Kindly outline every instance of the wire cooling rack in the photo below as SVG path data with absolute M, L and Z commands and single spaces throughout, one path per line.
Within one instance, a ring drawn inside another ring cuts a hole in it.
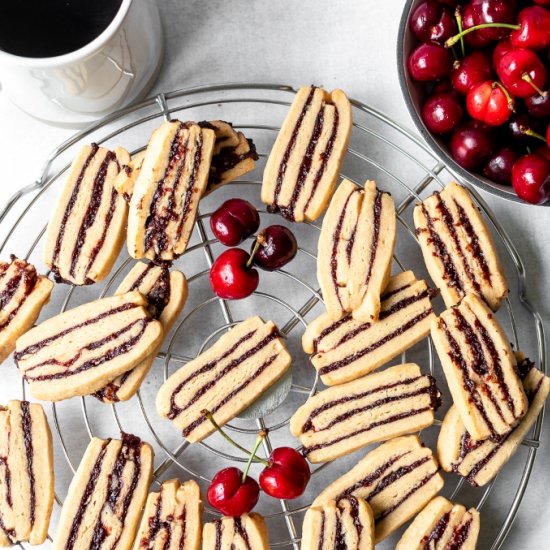
M 197 445 L 188 445 L 169 422 L 159 418 L 154 409 L 155 395 L 164 379 L 210 345 L 231 325 L 256 313 L 277 323 L 294 358 L 292 371 L 256 403 L 226 427 L 240 444 L 250 448 L 260 428 L 269 430 L 263 446 L 265 453 L 282 444 L 297 446 L 288 429 L 289 417 L 321 384 L 299 342 L 306 324 L 324 310 L 316 278 L 316 252 L 320 223 L 291 224 L 266 211 L 259 201 L 262 170 L 268 153 L 296 90 L 290 86 L 247 83 L 200 87 L 162 94 L 109 116 L 57 147 L 49 156 L 39 179 L 15 194 L 0 214 L 0 256 L 12 253 L 24 257 L 46 272 L 41 257 L 45 227 L 69 165 L 79 146 L 93 141 L 108 147 L 122 146 L 134 153 L 143 149 L 153 129 L 171 117 L 186 120 L 229 120 L 256 142 L 260 157 L 256 171 L 203 199 L 189 249 L 174 265 L 188 276 L 190 294 L 187 304 L 137 396 L 128 402 L 107 406 L 90 397 L 45 405 L 54 435 L 56 502 L 46 548 L 50 548 L 63 499 L 90 437 L 117 437 L 120 431 L 132 432 L 154 445 L 156 457 L 153 491 L 167 478 L 197 479 L 204 493 L 210 478 L 218 469 L 245 462 L 246 457 L 230 448 L 218 434 Z M 424 143 L 383 114 L 358 101 L 353 101 L 354 129 L 341 176 L 359 183 L 375 178 L 381 188 L 392 193 L 398 212 L 398 235 L 393 272 L 411 268 L 418 278 L 427 277 L 411 220 L 414 204 L 455 177 L 434 157 Z M 288 224 L 296 234 L 300 247 L 296 259 L 283 269 L 273 273 L 262 272 L 259 289 L 248 299 L 230 303 L 213 296 L 208 283 L 209 266 L 223 249 L 211 235 L 208 222 L 211 212 L 231 195 L 246 198 L 258 206 L 263 227 L 275 223 Z M 478 548 L 500 549 L 512 525 L 528 483 L 539 444 L 543 416 L 539 416 L 531 434 L 501 475 L 485 488 L 473 489 L 455 475 L 447 475 L 443 495 L 482 510 L 482 532 Z M 510 296 L 498 314 L 516 349 L 524 351 L 545 371 L 544 333 L 541 318 L 525 296 L 525 269 L 515 246 L 477 192 L 471 191 L 492 228 L 511 286 Z M 331 463 L 313 467 L 312 480 L 304 496 L 294 501 L 277 501 L 263 495 L 256 510 L 266 516 L 272 548 L 299 548 L 301 524 L 309 503 L 329 483 L 353 466 L 367 451 L 363 449 Z M 50 302 L 43 310 L 41 319 L 113 292 L 133 263 L 124 250 L 107 281 L 88 287 L 56 285 Z M 449 403 L 449 392 L 429 338 L 401 355 L 401 361 L 415 361 L 435 376 L 445 399 L 435 424 L 421 434 L 423 441 L 434 449 L 440 422 Z M 15 365 L 3 365 L 2 400 L 28 396 Z M 377 547 L 393 549 L 400 531 Z M 205 503 L 205 522 L 218 515 Z M 441 312 L 444 304 L 437 298 L 435 308 Z M 253 464 L 252 475 L 259 474 L 259 466 Z

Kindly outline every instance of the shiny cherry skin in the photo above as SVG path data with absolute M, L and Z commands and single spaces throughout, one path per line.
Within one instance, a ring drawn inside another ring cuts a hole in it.
M 533 204 L 541 204 L 547 201 L 550 197 L 550 163 L 545 157 L 535 153 L 530 153 L 519 158 L 512 167 L 512 184 L 517 195 L 524 200 Z
M 412 32 L 419 41 L 426 42 L 432 41 L 442 43 L 457 32 L 456 20 L 451 10 L 435 0 L 426 0 L 418 5 L 410 17 L 409 24 Z
M 521 27 L 517 30 L 513 30 L 510 34 L 510 41 L 513 46 L 517 48 L 526 48 L 536 50 L 544 49 L 550 47 L 550 11 L 540 6 L 535 5 L 526 7 L 519 12 L 518 19 L 518 23 Z
M 453 88 L 461 94 L 466 95 L 472 86 L 478 83 L 493 78 L 493 71 L 490 55 L 484 51 L 474 51 L 462 59 L 454 62 L 450 77 Z
M 478 31 L 474 31 L 464 36 L 464 40 L 469 47 L 476 49 L 480 49 L 487 46 L 492 42 L 482 35 L 484 34 Z M 462 19 L 463 29 L 467 29 L 476 25 L 474 18 L 474 12 L 472 4 L 469 3 L 462 7 Z
M 506 122 L 511 116 L 513 109 L 509 98 L 499 83 L 489 80 L 474 85 L 470 90 L 466 98 L 466 104 L 469 115 L 473 118 L 491 126 L 500 126 Z
M 513 0 L 472 0 L 471 4 L 472 8 L 472 16 L 474 25 L 478 25 L 488 23 L 506 23 L 511 24 L 516 22 L 517 10 L 517 3 Z M 477 38 L 482 40 L 487 43 L 502 39 L 508 35 L 510 30 L 506 28 L 486 28 L 475 31 Z
M 269 465 L 262 471 L 259 478 L 260 486 L 265 493 L 275 498 L 282 499 L 293 499 L 302 495 L 306 488 L 311 476 L 310 469 L 306 460 L 299 452 L 289 447 L 281 447 L 274 450 L 269 457 L 268 461 Z
M 483 175 L 494 182 L 506 185 L 511 185 L 512 181 L 512 168 L 519 156 L 513 148 L 505 145 L 493 153 L 486 162 L 482 170 Z
M 434 43 L 422 43 L 411 54 L 408 61 L 409 72 L 414 80 L 421 81 L 436 81 L 444 78 L 449 75 L 452 67 L 452 55 L 450 50 L 441 45 Z
M 467 170 L 474 170 L 480 167 L 484 163 L 494 150 L 495 144 L 494 137 L 491 132 L 486 126 L 475 121 L 470 121 L 455 131 L 452 135 L 450 142 L 450 151 L 453 158 L 458 164 Z
M 497 68 L 497 74 L 504 85 L 512 95 L 524 98 L 539 92 L 535 88 L 542 88 L 546 81 L 547 73 L 544 65 L 536 53 L 526 49 L 514 49 L 500 58 Z M 532 82 L 526 81 L 528 77 Z
M 281 268 L 289 262 L 295 257 L 298 248 L 296 239 L 293 233 L 287 228 L 280 225 L 272 225 L 261 231 L 258 237 L 260 245 L 253 257 L 253 263 L 264 270 L 271 271 Z M 253 243 L 251 250 L 252 252 L 255 243 Z
M 537 119 L 542 118 L 550 117 L 550 91 L 546 90 L 542 95 L 537 93 L 526 98 L 524 100 L 525 105 L 529 114 Z
M 227 516 L 235 517 L 250 512 L 258 502 L 260 489 L 258 483 L 252 478 L 247 476 L 244 482 L 242 480 L 243 472 L 239 469 L 235 467 L 229 467 L 218 472 L 213 478 L 207 490 L 207 497 L 210 505 L 223 514 Z
M 492 58 L 494 68 L 497 67 L 499 62 L 502 57 L 514 49 L 515 49 L 510 43 L 509 39 L 503 39 L 498 42 L 493 51 Z
M 256 289 L 259 283 L 259 275 L 257 270 L 247 266 L 250 256 L 244 249 L 233 248 L 223 252 L 215 261 L 210 270 L 210 282 L 212 289 L 220 298 L 233 300 L 242 299 L 252 294 Z
M 211 229 L 218 240 L 223 244 L 227 246 L 236 246 L 258 230 L 260 222 L 260 217 L 255 207 L 249 202 L 242 199 L 234 198 L 226 201 L 213 213 L 210 219 Z
M 427 99 L 422 108 L 422 118 L 429 131 L 436 134 L 445 134 L 450 132 L 457 128 L 461 122 L 464 116 L 464 110 L 456 92 L 441 92 L 433 95 Z

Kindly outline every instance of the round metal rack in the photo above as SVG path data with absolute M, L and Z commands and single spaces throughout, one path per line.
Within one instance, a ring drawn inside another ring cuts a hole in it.
M 249 449 L 259 429 L 269 431 L 264 443 L 265 454 L 281 444 L 297 446 L 288 429 L 290 415 L 322 385 L 299 343 L 306 324 L 324 310 L 316 278 L 316 250 L 320 223 L 290 224 L 301 246 L 295 260 L 279 272 L 262 273 L 259 290 L 244 301 L 227 302 L 212 295 L 207 277 L 213 260 L 222 248 L 209 231 L 209 214 L 226 198 L 239 195 L 258 205 L 263 226 L 273 223 L 289 223 L 266 211 L 258 199 L 264 162 L 296 90 L 291 86 L 248 83 L 237 83 L 188 89 L 159 95 L 111 115 L 74 136 L 51 153 L 38 180 L 15 194 L 0 214 L 0 252 L 4 257 L 11 253 L 28 259 L 44 272 L 41 251 L 48 216 L 73 156 L 80 146 L 92 141 L 108 147 L 122 146 L 134 153 L 144 148 L 152 130 L 163 120 L 178 118 L 184 120 L 227 119 L 255 141 L 261 157 L 254 172 L 203 199 L 192 240 L 185 254 L 173 265 L 187 274 L 190 297 L 172 333 L 168 335 L 155 363 L 138 394 L 128 402 L 109 406 L 88 397 L 45 406 L 55 435 L 56 501 L 49 538 L 50 545 L 67 487 L 91 436 L 116 437 L 120 431 L 135 433 L 154 446 L 156 454 L 153 490 L 169 477 L 195 478 L 204 490 L 215 471 L 232 464 L 246 462 L 246 456 L 226 445 L 224 440 L 215 434 L 199 445 L 188 445 L 169 422 L 159 418 L 154 409 L 155 394 L 164 379 L 214 342 L 229 326 L 255 313 L 276 321 L 294 358 L 292 372 L 226 427 L 238 442 Z M 427 277 L 411 220 L 414 204 L 454 178 L 423 142 L 383 114 L 358 101 L 353 101 L 354 129 L 341 176 L 359 183 L 375 178 L 382 189 L 392 192 L 398 215 L 398 240 L 393 272 L 412 268 L 418 278 Z M 542 414 L 522 448 L 506 468 L 506 476 L 498 476 L 488 487 L 473 489 L 456 476 L 447 475 L 443 495 L 482 509 L 481 548 L 500 549 L 509 531 L 527 486 L 537 451 L 542 425 Z M 522 349 L 545 370 L 544 332 L 540 316 L 525 296 L 525 269 L 514 245 L 476 190 L 470 190 L 492 229 L 511 284 L 510 296 L 498 314 L 516 349 Z M 313 468 L 313 478 L 305 495 L 296 501 L 278 501 L 263 496 L 257 510 L 267 518 L 272 548 L 299 548 L 302 516 L 315 495 L 365 454 L 365 448 L 345 458 Z M 113 292 L 134 261 L 123 252 L 107 281 L 88 287 L 56 285 L 50 303 L 44 308 L 41 319 Z M 422 439 L 434 449 L 439 423 L 449 403 L 447 386 L 429 338 L 402 355 L 401 361 L 415 361 L 435 376 L 445 399 L 435 425 L 422 433 Z M 26 396 L 26 389 L 14 365 L 4 366 L 11 397 Z M 398 533 L 377 547 L 394 548 Z M 205 522 L 218 514 L 205 504 Z M 435 301 L 438 312 L 444 308 L 441 301 Z M 491 505 L 504 500 L 506 507 Z M 10 390 L 22 386 L 21 391 Z

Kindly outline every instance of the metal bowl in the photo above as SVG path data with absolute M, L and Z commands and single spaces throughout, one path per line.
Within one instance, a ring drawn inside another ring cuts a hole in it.
M 407 62 L 409 55 L 416 45 L 417 41 L 410 29 L 408 22 L 410 14 L 422 0 L 406 0 L 400 22 L 397 43 L 398 74 L 401 88 L 407 107 L 417 129 L 436 155 L 458 179 L 499 197 L 524 204 L 528 204 L 517 196 L 512 187 L 496 183 L 479 174 L 467 171 L 454 161 L 444 141 L 429 132 L 424 123 L 420 114 L 421 108 L 426 96 L 422 83 L 416 82 L 410 78 L 407 67 Z M 542 206 L 550 206 L 549 200 Z

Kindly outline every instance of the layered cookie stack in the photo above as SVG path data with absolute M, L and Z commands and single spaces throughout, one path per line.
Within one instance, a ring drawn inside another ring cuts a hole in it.
M 177 120 L 164 123 L 153 132 L 144 154 L 130 163 L 127 172 L 117 180 L 117 189 L 130 198 L 128 224 L 128 253 L 136 259 L 147 258 L 156 262 L 173 260 L 185 252 L 196 217 L 200 199 L 205 194 L 253 169 L 257 158 L 254 146 L 242 133 L 235 132 L 230 124 L 220 121 L 205 123 L 182 122 Z
M 443 479 L 438 472 L 438 464 L 429 448 L 425 447 L 416 436 L 407 436 L 393 439 L 372 450 L 348 472 L 328 486 L 313 502 L 313 507 L 324 505 L 331 500 L 338 501 L 342 498 L 351 496 L 365 500 L 371 508 L 375 522 L 375 536 L 376 542 L 383 540 L 422 509 L 443 488 Z
M 352 312 L 353 317 L 361 321 L 377 321 L 380 311 L 380 297 L 389 280 L 396 235 L 396 220 L 394 203 L 390 195 L 377 189 L 375 182 L 367 181 L 363 189 L 345 179 L 340 185 L 332 198 L 323 223 L 319 239 L 317 268 L 318 278 L 326 308 L 331 317 L 338 319 L 345 313 Z
M 128 274 L 116 290 L 116 295 L 122 295 L 128 292 L 137 291 L 141 293 L 147 301 L 147 308 L 152 317 L 161 323 L 164 335 L 168 334 L 184 306 L 188 295 L 187 281 L 184 274 L 177 270 L 169 270 L 165 265 L 159 266 L 149 263 L 138 262 Z M 132 369 L 125 372 L 110 382 L 94 394 L 97 398 L 106 403 L 111 403 L 128 400 L 136 393 L 155 360 L 161 344 L 158 344 L 148 356 Z
M 454 403 L 446 415 L 441 428 L 438 444 L 439 459 L 443 468 L 463 476 L 473 485 L 484 485 L 492 479 L 513 454 L 535 421 L 549 392 L 550 380 L 525 359 L 519 364 L 506 335 L 495 314 L 508 292 L 506 280 L 488 228 L 468 192 L 453 182 L 442 191 L 434 194 L 416 206 L 414 217 L 418 235 L 428 270 L 441 291 L 448 309 L 432 321 L 431 334 L 445 374 Z

